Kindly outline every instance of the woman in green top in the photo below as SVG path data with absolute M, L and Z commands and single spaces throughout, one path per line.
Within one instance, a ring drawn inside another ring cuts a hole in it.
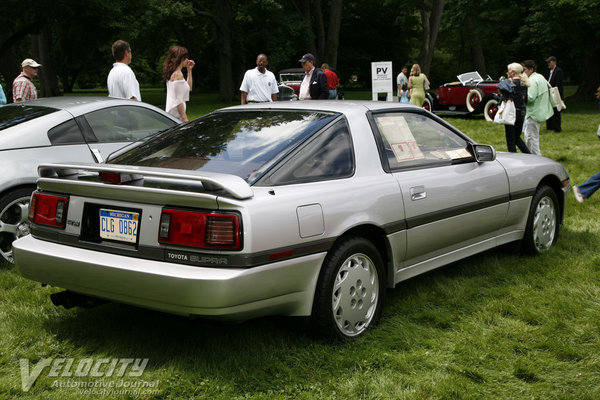
M 411 90 L 410 97 L 411 104 L 416 105 L 422 107 L 425 100 L 425 89 L 429 87 L 429 81 L 426 75 L 422 73 L 419 64 L 413 64 L 410 74 L 408 86 Z

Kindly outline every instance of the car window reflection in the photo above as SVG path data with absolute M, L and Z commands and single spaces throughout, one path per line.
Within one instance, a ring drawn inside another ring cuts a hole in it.
M 255 111 L 236 111 L 215 113 L 160 135 L 138 147 L 113 159 L 111 163 L 182 169 L 233 174 L 241 177 L 251 183 L 260 178 L 263 173 L 310 136 L 325 126 L 336 117 L 335 113 L 304 111 L 273 111 L 257 110 Z
M 471 159 L 472 155 L 467 148 L 467 141 L 440 123 L 424 115 L 413 113 L 386 113 L 384 114 L 376 114 L 374 118 L 381 143 L 384 148 L 385 160 L 391 169 L 409 166 L 429 165 L 438 163 L 443 164 L 454 161 Z

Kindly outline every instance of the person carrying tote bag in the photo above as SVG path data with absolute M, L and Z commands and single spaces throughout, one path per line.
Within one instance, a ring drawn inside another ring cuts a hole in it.
M 523 66 L 519 63 L 514 62 L 507 66 L 507 73 L 508 79 L 504 79 L 497 85 L 503 100 L 501 104 L 508 104 L 510 99 L 510 107 L 514 106 L 514 120 L 512 124 L 505 124 L 505 132 L 507 144 L 507 148 L 509 152 L 517 152 L 517 148 L 523 153 L 529 154 L 531 152 L 521 137 L 522 130 L 526 114 L 527 88 L 529 84 L 529 80 L 523 72 Z M 508 112 L 504 111 L 503 115 Z

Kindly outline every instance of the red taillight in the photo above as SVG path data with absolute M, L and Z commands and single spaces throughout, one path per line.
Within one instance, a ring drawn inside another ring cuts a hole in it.
M 102 182 L 113 183 L 121 183 L 121 174 L 119 173 L 105 172 L 100 172 L 99 175 L 100 179 Z
M 68 201 L 68 197 L 34 192 L 31 198 L 29 214 L 29 218 L 33 223 L 54 226 L 64 228 L 65 225 Z
M 236 250 L 240 248 L 240 226 L 238 214 L 222 214 L 206 212 L 200 212 L 181 210 L 163 209 L 160 222 L 158 241 L 164 243 L 205 248 L 226 249 Z

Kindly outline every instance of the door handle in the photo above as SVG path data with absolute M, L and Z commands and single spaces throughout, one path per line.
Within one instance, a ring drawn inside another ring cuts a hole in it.
M 425 199 L 427 196 L 427 194 L 424 186 L 419 186 L 411 188 L 410 187 L 410 192 L 411 200 L 415 201 L 418 200 Z

